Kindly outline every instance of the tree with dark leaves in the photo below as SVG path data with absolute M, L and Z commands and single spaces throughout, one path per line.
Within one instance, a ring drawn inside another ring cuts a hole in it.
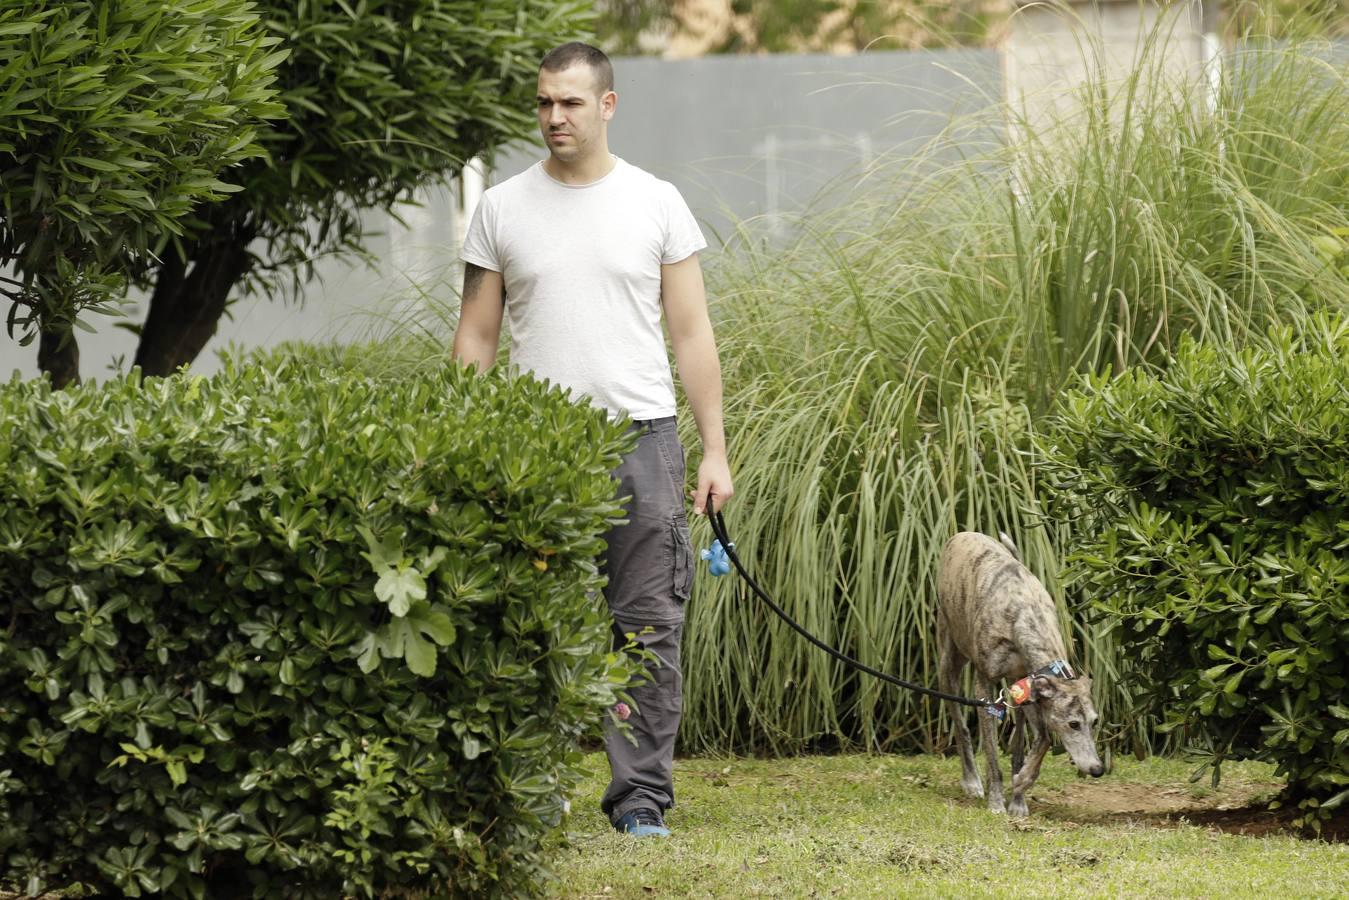
M 273 73 L 286 53 L 262 27 L 253 5 L 235 0 L 199 0 L 188 5 L 139 0 L 112 3 L 99 0 L 0 0 L 0 298 L 7 301 L 6 332 L 23 345 L 39 339 L 39 365 L 59 387 L 78 380 L 78 349 L 73 330 L 84 312 L 107 311 L 122 297 L 128 277 L 150 265 L 184 229 L 183 220 L 198 204 L 222 198 L 238 187 L 227 183 L 229 167 L 263 153 L 256 140 L 259 121 L 284 112 L 274 101 Z
M 590 20 L 589 5 L 578 0 L 403 0 L 269 0 L 261 5 L 268 30 L 291 53 L 279 70 L 280 99 L 288 114 L 261 131 L 260 142 L 268 153 L 231 174 L 240 190 L 224 201 L 204 206 L 191 218 L 185 233 L 141 279 L 152 296 L 134 362 L 147 374 L 166 374 L 193 360 L 213 334 L 229 302 L 249 290 L 272 296 L 302 286 L 318 257 L 362 253 L 361 210 L 390 210 L 418 189 L 455 176 L 470 159 L 508 141 L 535 133 L 533 106 L 538 60 L 554 45 L 577 35 Z

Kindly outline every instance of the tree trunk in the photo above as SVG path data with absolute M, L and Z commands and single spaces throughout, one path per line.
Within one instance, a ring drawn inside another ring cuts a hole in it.
M 53 388 L 61 389 L 80 383 L 79 364 L 79 349 L 77 340 L 73 330 L 53 331 L 44 329 L 40 332 L 37 362 L 40 370 L 50 375 Z
M 226 308 L 230 292 L 248 270 L 251 262 L 247 249 L 255 234 L 255 229 L 238 223 L 227 223 L 213 234 L 196 243 L 185 245 L 189 259 L 182 258 L 171 248 L 166 251 L 155 285 L 134 361 L 144 375 L 168 375 L 194 360 L 217 330 L 219 320 Z

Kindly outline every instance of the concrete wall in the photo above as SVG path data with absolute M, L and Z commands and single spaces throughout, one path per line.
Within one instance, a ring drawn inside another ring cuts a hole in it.
M 1142 60 L 1157 64 L 1161 79 L 1196 79 L 1217 53 L 1215 0 L 1170 0 L 1160 3 L 1133 0 L 1013 0 L 1015 6 L 1004 50 L 1003 59 L 1007 99 L 1023 114 L 1026 126 L 1038 132 L 1051 121 L 1071 116 L 1075 107 L 1075 88 L 1089 77 L 1108 86 L 1124 81 Z M 1149 46 L 1154 42 L 1165 47 Z
M 957 119 L 997 102 L 1001 94 L 1000 55 L 994 50 L 951 50 L 926 52 L 889 51 L 852 56 L 804 55 L 706 57 L 689 60 L 631 59 L 616 61 L 617 112 L 610 125 L 609 147 L 617 155 L 677 185 L 709 235 L 726 234 L 735 218 L 764 217 L 771 228 L 816 203 L 827 203 L 866 169 L 893 157 L 910 155 Z M 496 181 L 514 174 L 541 158 L 546 151 L 536 142 L 503 153 L 493 174 Z

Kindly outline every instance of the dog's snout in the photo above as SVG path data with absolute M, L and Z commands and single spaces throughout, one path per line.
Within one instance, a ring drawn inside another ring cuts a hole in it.
M 1097 778 L 1101 777 L 1105 772 L 1104 766 L 1098 763 L 1090 768 L 1089 773 L 1092 777 Z

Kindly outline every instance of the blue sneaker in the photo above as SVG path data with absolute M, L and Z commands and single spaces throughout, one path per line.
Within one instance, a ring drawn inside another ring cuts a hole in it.
M 642 807 L 633 810 L 620 817 L 614 824 L 615 830 L 637 837 L 647 837 L 651 836 L 668 837 L 671 833 L 664 823 L 661 814 L 655 809 Z

